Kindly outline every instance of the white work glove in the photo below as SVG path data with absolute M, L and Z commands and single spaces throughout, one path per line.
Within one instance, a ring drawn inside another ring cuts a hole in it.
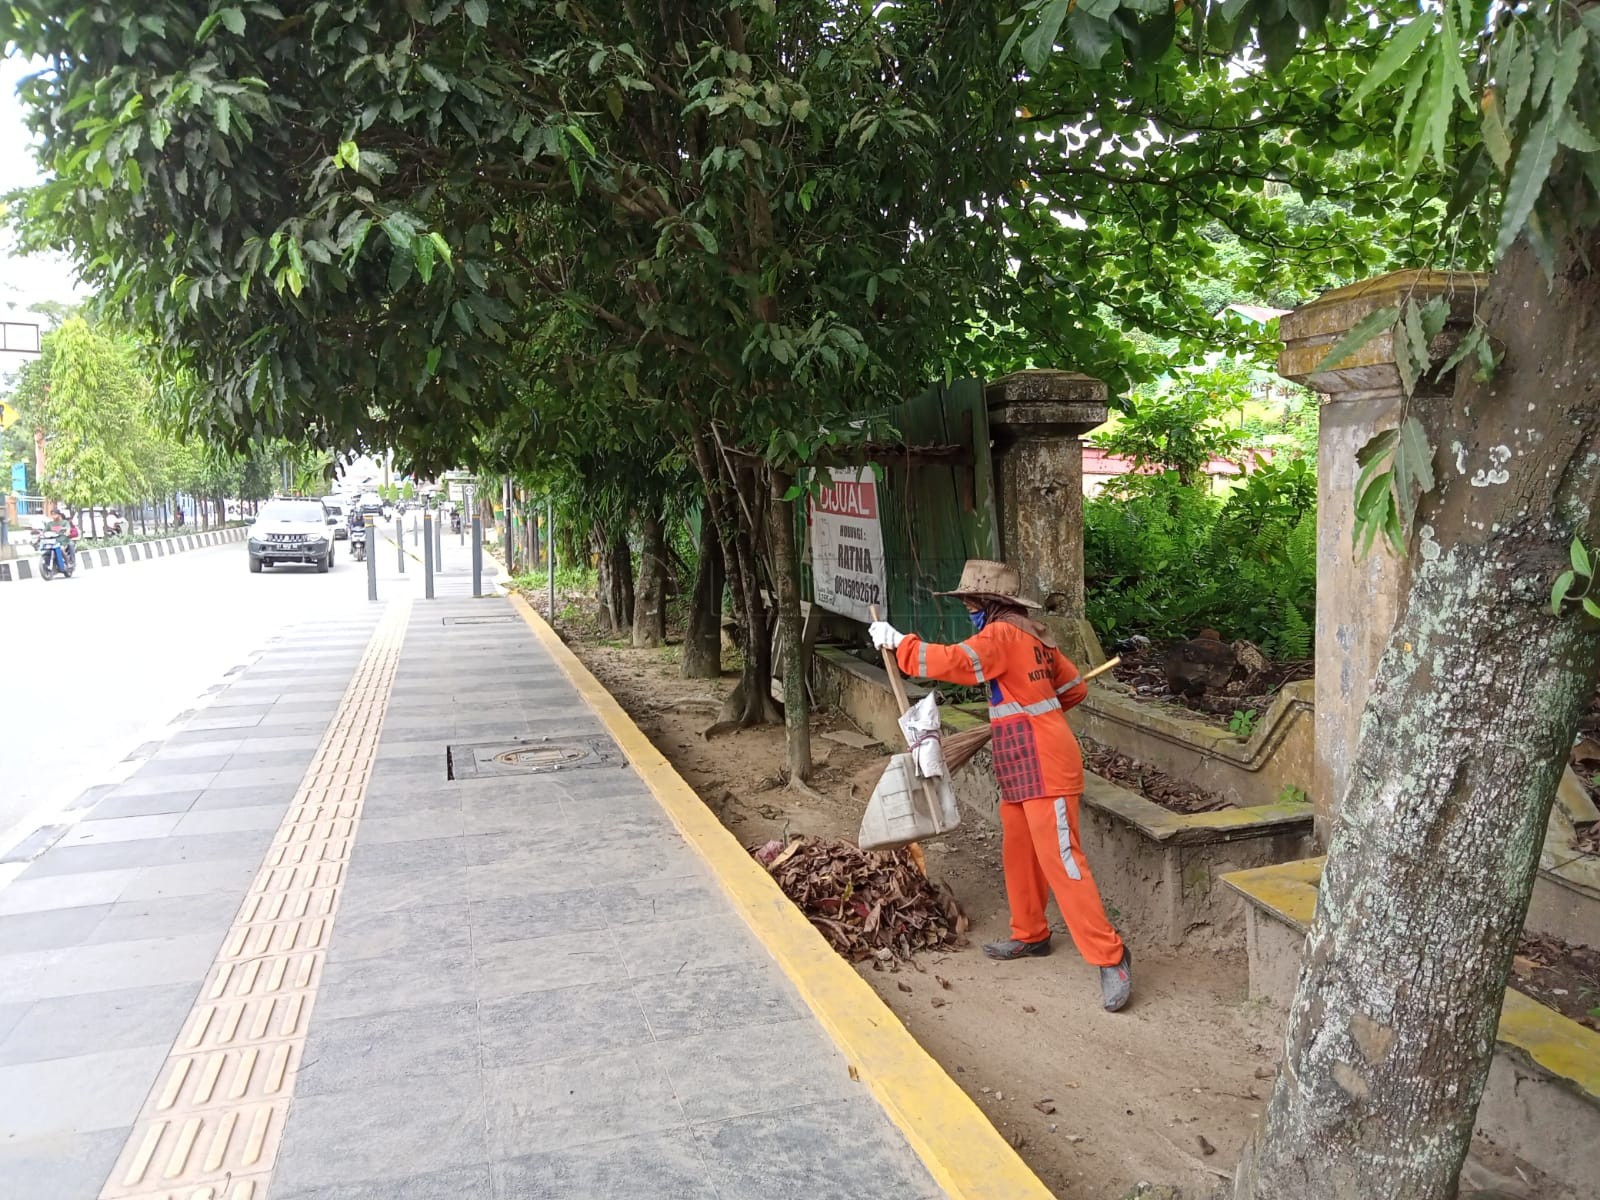
M 876 650 L 896 649 L 903 639 L 905 635 L 886 622 L 878 621 L 869 624 L 868 633 Z

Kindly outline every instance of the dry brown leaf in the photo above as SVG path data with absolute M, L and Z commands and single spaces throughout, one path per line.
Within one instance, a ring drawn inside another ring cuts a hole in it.
M 899 981 L 897 986 L 900 991 L 908 994 L 912 992 L 911 986 L 903 981 Z
M 1022 1010 L 1026 1013 L 1033 1014 L 1037 1012 L 1036 1006 L 1029 1004 L 1022 1005 Z
M 1216 1151 L 1216 1147 L 1212 1144 L 1202 1135 L 1197 1135 L 1196 1139 L 1199 1147 L 1203 1155 L 1208 1156 L 1213 1155 Z
M 1259 1080 L 1268 1080 L 1274 1078 L 1274 1073 L 1271 1068 L 1263 1067 L 1257 1067 L 1254 1072 L 1254 1077 Z
M 936 974 L 935 979 L 941 988 L 949 991 L 952 986 L 948 980 L 943 977 Z
M 848 1073 L 851 1080 L 859 1082 L 860 1076 L 858 1069 L 854 1064 L 848 1064 Z
M 931 1000 L 932 1007 L 937 1008 L 944 1007 L 948 1002 L 942 997 L 938 996 L 934 996 Z
M 1057 1109 L 1052 1099 L 1047 1098 L 1034 1102 L 1033 1107 L 1043 1114 L 1050 1115 L 1056 1113 Z

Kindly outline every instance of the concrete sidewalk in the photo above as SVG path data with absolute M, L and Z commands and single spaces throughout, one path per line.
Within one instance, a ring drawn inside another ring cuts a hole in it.
M 416 600 L 395 581 L 368 618 L 306 627 L 276 644 L 0 894 L 0 1190 L 25 1200 L 149 1197 L 219 1200 L 430 1200 L 434 1198 L 929 1197 L 944 1194 L 851 1067 L 573 683 L 505 600 Z

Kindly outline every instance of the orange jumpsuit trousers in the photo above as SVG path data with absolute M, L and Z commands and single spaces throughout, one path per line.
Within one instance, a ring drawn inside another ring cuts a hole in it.
M 1003 864 L 1013 939 L 1035 943 L 1049 935 L 1045 904 L 1052 891 L 1075 944 L 1086 961 L 1095 966 L 1114 966 L 1123 960 L 1124 945 L 1109 921 L 1078 837 L 1079 795 L 1000 803 L 1003 838 Z

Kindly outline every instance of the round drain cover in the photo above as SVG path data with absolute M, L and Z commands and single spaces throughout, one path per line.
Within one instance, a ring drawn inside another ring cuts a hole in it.
M 551 769 L 575 764 L 593 756 L 593 750 L 586 745 L 568 743 L 536 746 L 503 752 L 494 756 L 496 762 L 505 766 L 525 770 Z

